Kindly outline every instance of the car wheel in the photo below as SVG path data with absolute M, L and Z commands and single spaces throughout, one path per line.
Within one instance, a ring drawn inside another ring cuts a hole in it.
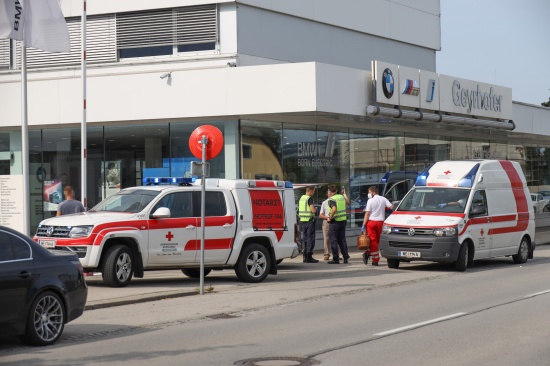
M 200 278 L 200 267 L 199 269 L 193 268 L 183 268 L 185 269 L 181 269 L 182 273 L 187 276 L 191 278 Z M 211 271 L 211 269 L 204 268 L 204 277 L 206 277 Z
M 103 267 L 102 276 L 105 283 L 111 287 L 124 287 L 128 285 L 133 275 L 132 258 L 131 250 L 126 245 L 116 245 L 107 250 L 106 257 Z
M 27 319 L 26 332 L 23 339 L 28 343 L 33 345 L 42 346 L 50 345 L 56 342 L 61 336 L 64 328 L 65 320 L 65 309 L 64 304 L 58 295 L 50 291 L 47 291 L 40 294 L 33 302 L 30 308 Z
M 535 206 L 533 208 L 535 214 L 537 211 L 537 210 Z
M 468 247 L 468 243 L 464 242 L 461 246 L 459 251 L 458 258 L 455 264 L 455 269 L 458 271 L 462 272 L 466 270 L 468 262 L 468 257 L 469 253 Z
M 527 262 L 529 254 L 529 244 L 526 238 L 524 236 L 521 241 L 519 247 L 518 252 L 517 254 L 512 256 L 513 261 L 517 264 L 521 264 Z
M 390 268 L 394 269 L 398 269 L 400 264 L 400 260 L 396 259 L 387 259 L 387 266 Z
M 546 205 L 545 207 L 544 205 L 543 212 L 550 212 L 550 205 Z
M 242 251 L 236 264 L 235 271 L 238 278 L 243 282 L 256 283 L 263 281 L 266 278 L 270 271 L 270 263 L 271 261 L 270 256 L 266 248 L 258 244 L 251 244 L 245 246 Z

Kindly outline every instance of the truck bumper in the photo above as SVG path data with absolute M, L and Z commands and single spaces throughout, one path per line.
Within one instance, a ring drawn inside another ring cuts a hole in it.
M 457 236 L 449 237 L 419 236 L 414 236 L 390 234 L 382 234 L 379 245 L 379 249 L 382 256 L 389 259 L 396 259 L 408 261 L 419 260 L 423 261 L 446 262 L 453 262 L 457 260 L 460 247 Z M 410 253 L 419 253 L 419 257 L 408 256 L 405 254 Z

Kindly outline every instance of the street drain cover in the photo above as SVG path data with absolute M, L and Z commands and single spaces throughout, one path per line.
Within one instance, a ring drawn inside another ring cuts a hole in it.
M 238 361 L 233 364 L 239 366 L 306 366 L 319 365 L 320 363 L 319 361 L 312 359 L 293 357 L 267 357 L 263 358 L 257 358 Z

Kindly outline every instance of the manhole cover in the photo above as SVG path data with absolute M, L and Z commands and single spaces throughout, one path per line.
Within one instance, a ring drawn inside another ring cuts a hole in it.
M 312 359 L 293 357 L 267 357 L 263 358 L 257 358 L 238 361 L 233 364 L 239 366 L 304 366 L 319 365 L 320 363 L 319 361 Z

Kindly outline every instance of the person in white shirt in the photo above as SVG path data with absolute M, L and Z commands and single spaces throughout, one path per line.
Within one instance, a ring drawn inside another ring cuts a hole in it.
M 330 213 L 330 208 L 328 204 L 329 200 L 328 198 L 322 202 L 319 215 L 319 218 L 323 220 L 322 223 L 322 228 L 324 244 L 324 260 L 327 261 L 330 259 L 330 253 L 331 247 L 330 249 L 329 232 L 329 223 L 328 221 Z M 327 191 L 327 197 L 328 195 L 328 189 Z
M 368 260 L 372 255 L 372 265 L 377 266 L 380 259 L 379 252 L 379 244 L 383 223 L 385 219 L 385 211 L 392 208 L 392 203 L 383 196 L 378 195 L 378 189 L 375 185 L 368 188 L 368 197 L 362 229 L 362 231 L 366 231 L 370 241 L 369 249 L 363 253 L 363 261 L 365 265 L 368 264 Z

